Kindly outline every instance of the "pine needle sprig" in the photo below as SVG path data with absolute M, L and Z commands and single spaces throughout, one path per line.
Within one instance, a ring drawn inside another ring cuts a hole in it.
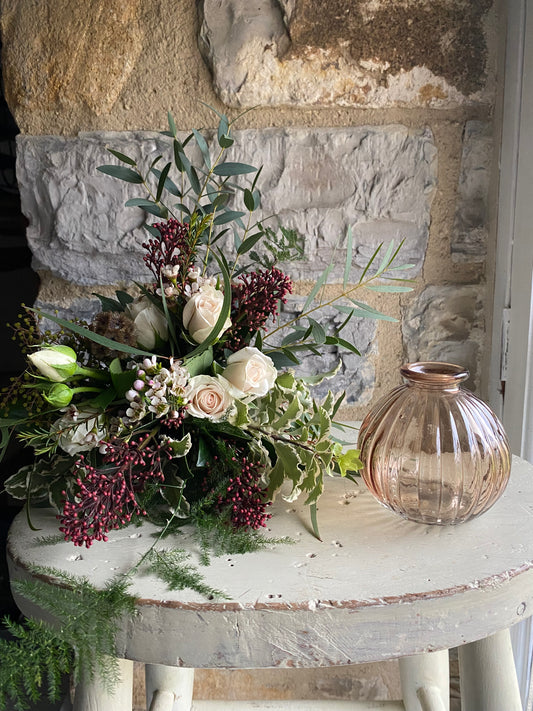
M 28 619 L 22 625 L 4 617 L 3 625 L 12 638 L 11 640 L 0 639 L 0 657 L 2 661 L 0 668 L 0 708 L 6 708 L 9 699 L 17 711 L 23 711 L 40 698 L 43 686 L 47 684 L 47 696 L 51 702 L 59 700 L 61 690 L 61 681 L 63 676 L 73 671 L 73 655 L 71 646 L 59 633 L 44 622 Z
M 82 679 L 92 679 L 97 672 L 107 689 L 112 690 L 118 680 L 118 666 L 116 658 L 115 639 L 120 629 L 122 619 L 126 616 L 131 617 L 135 614 L 134 598 L 127 593 L 129 580 L 115 579 L 109 582 L 102 591 L 91 585 L 87 579 L 74 577 L 54 568 L 35 567 L 31 571 L 33 575 L 54 576 L 56 583 L 52 585 L 42 580 L 15 581 L 13 585 L 19 594 L 45 610 L 52 621 L 43 623 L 52 636 L 58 634 L 63 643 L 74 652 L 71 672 L 75 681 Z M 50 660 L 56 657 L 50 654 Z
M 148 557 L 147 571 L 156 575 L 165 582 L 170 590 L 192 589 L 205 596 L 209 599 L 222 598 L 227 597 L 224 592 L 208 585 L 199 571 L 192 564 L 188 563 L 189 556 L 184 550 L 178 549 L 158 550 L 152 549 Z

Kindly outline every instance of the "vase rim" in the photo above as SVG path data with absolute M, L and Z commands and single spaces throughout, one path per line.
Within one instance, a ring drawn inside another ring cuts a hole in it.
M 400 369 L 401 375 L 408 380 L 422 383 L 446 385 L 458 385 L 461 381 L 466 380 L 469 376 L 469 370 L 461 366 L 447 362 L 431 361 L 422 361 L 403 365 Z

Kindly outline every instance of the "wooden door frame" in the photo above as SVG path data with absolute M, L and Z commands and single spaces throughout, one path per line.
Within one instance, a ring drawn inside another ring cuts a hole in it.
M 507 24 L 501 146 L 500 151 L 497 236 L 495 262 L 494 305 L 492 355 L 489 377 L 489 401 L 501 418 L 508 434 L 513 452 L 533 463 L 533 190 L 533 0 L 508 0 L 501 6 L 506 9 Z M 533 659 L 533 617 L 513 629 L 513 640 L 517 667 L 525 709 L 533 711 L 532 663 Z

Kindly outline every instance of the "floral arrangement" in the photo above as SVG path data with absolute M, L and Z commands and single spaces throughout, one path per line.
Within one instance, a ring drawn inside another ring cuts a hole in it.
M 170 114 L 167 135 L 172 143 L 174 158 L 160 169 L 161 155 L 142 171 L 134 158 L 109 150 L 121 164 L 100 166 L 101 172 L 146 189 L 147 197 L 134 197 L 125 204 L 143 209 L 154 222 L 145 225 L 149 235 L 143 245 L 145 263 L 152 276 L 151 284 L 133 284 L 130 291 L 117 291 L 115 298 L 99 295 L 102 309 L 90 323 L 66 320 L 29 309 L 14 329 L 27 352 L 28 370 L 4 392 L 2 428 L 4 450 L 12 434 L 35 451 L 35 461 L 6 480 L 7 492 L 32 504 L 47 503 L 55 506 L 64 538 L 79 546 L 105 540 L 109 531 L 147 517 L 165 529 L 191 522 L 203 530 L 255 532 L 267 523 L 269 504 L 281 488 L 289 501 L 304 496 L 317 534 L 316 504 L 328 475 L 354 476 L 360 465 L 358 453 L 333 436 L 332 429 L 344 396 L 329 395 L 318 403 L 309 388 L 334 371 L 311 378 L 297 377 L 294 370 L 306 353 L 318 354 L 324 348 L 358 350 L 340 334 L 352 317 L 387 318 L 355 297 L 356 290 L 407 291 L 398 275 L 410 265 L 392 266 L 399 250 L 392 245 L 378 258 L 378 249 L 355 284 L 349 282 L 353 248 L 351 231 L 346 238 L 346 260 L 343 284 L 335 297 L 324 299 L 324 289 L 331 265 L 315 283 L 298 317 L 284 320 L 280 310 L 294 286 L 280 266 L 303 256 L 302 237 L 293 230 L 269 227 L 253 218 L 262 201 L 257 182 L 261 171 L 248 164 L 228 161 L 226 153 L 234 142 L 231 122 L 221 113 L 217 133 L 207 138 L 196 130 L 181 142 Z M 343 325 L 328 333 L 316 316 L 325 305 L 332 306 L 343 315 Z M 191 153 L 201 156 L 200 165 L 193 165 Z M 56 330 L 45 329 L 46 319 Z

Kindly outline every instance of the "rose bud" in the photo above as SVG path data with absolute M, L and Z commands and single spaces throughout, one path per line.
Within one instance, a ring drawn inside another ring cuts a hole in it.
M 57 383 L 52 386 L 48 392 L 43 394 L 44 399 L 54 407 L 59 409 L 68 406 L 70 403 L 74 394 L 73 390 L 63 383 Z
M 73 376 L 77 371 L 77 356 L 74 350 L 70 347 L 57 345 L 59 346 L 51 346 L 29 354 L 28 358 L 34 367 L 45 377 L 54 382 L 62 382 Z

